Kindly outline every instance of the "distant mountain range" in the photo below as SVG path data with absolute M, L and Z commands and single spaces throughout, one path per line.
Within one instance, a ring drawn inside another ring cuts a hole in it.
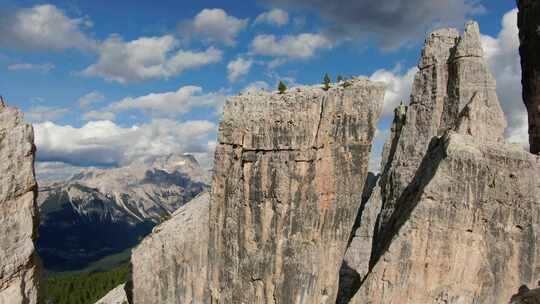
M 167 218 L 178 208 L 209 187 L 210 173 L 201 168 L 195 158 L 190 155 L 170 155 L 163 157 L 156 157 L 136 162 L 124 167 L 107 169 L 97 168 L 84 169 L 65 181 L 40 182 L 38 202 L 41 211 L 41 215 L 37 247 L 46 269 L 57 272 L 79 270 L 103 258 L 126 250 L 136 245 L 140 239 L 149 233 L 153 226 Z

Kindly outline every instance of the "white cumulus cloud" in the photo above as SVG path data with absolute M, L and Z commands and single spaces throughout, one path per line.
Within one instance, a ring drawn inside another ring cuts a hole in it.
M 227 66 L 228 76 L 229 81 L 231 82 L 235 82 L 239 78 L 249 73 L 250 70 L 253 63 L 253 60 L 240 57 L 235 60 L 231 61 Z
M 249 19 L 240 19 L 227 14 L 228 13 L 222 9 L 215 9 L 204 9 L 196 15 L 193 20 L 180 24 L 179 28 L 180 32 L 190 38 L 196 37 L 200 37 L 210 42 L 219 42 L 231 46 L 236 44 L 236 38 L 239 32 L 246 28 Z
M 112 35 L 99 46 L 99 57 L 98 62 L 83 70 L 82 74 L 88 76 L 99 76 L 111 81 L 122 83 L 134 82 L 158 78 L 166 78 L 178 75 L 184 71 L 220 61 L 222 56 L 222 51 L 211 47 L 204 51 L 198 52 L 182 50 L 177 50 L 178 42 L 172 35 L 167 35 L 159 37 L 142 37 L 132 41 L 126 42 L 116 35 Z
M 217 130 L 215 124 L 208 121 L 194 121 L 180 122 L 164 119 L 158 119 L 146 124 L 123 127 L 109 121 L 91 121 L 79 128 L 68 125 L 60 125 L 50 122 L 34 124 L 38 160 L 46 162 L 61 162 L 81 166 L 106 166 L 127 164 L 139 158 L 179 153 L 204 154 L 209 152 L 209 135 Z
M 502 21 L 502 28 L 497 37 L 493 37 L 485 35 L 482 36 L 482 44 L 491 69 L 497 81 L 497 92 L 508 121 L 508 128 L 506 132 L 507 139 L 512 142 L 519 143 L 528 148 L 528 132 L 527 113 L 522 98 L 521 73 L 521 69 L 519 53 L 519 40 L 517 22 L 517 9 L 513 9 L 504 15 Z
M 415 75 L 418 70 L 416 67 L 411 68 L 404 73 L 400 73 L 400 69 L 398 66 L 396 69 L 392 70 L 379 69 L 370 76 L 370 80 L 383 82 L 386 84 L 385 99 L 384 98 L 383 116 L 392 116 L 394 109 L 403 101 L 405 105 L 409 103 L 412 85 Z
M 289 16 L 287 12 L 281 9 L 273 9 L 271 10 L 263 13 L 257 16 L 254 22 L 254 24 L 260 24 L 264 23 L 277 26 L 280 27 L 285 25 L 288 24 L 289 20 Z
M 181 114 L 189 112 L 192 109 L 198 107 L 213 107 L 220 110 L 225 101 L 226 97 L 222 92 L 203 93 L 203 88 L 196 86 L 182 86 L 177 91 L 158 93 L 151 93 L 143 96 L 135 97 L 128 97 L 113 103 L 107 108 L 111 111 L 117 112 L 135 109 L 166 114 Z
M 312 33 L 304 33 L 297 35 L 286 35 L 280 38 L 277 37 L 271 34 L 265 34 L 256 36 L 251 44 L 252 53 L 260 55 L 284 57 L 291 59 L 307 59 L 314 56 L 317 51 L 323 49 L 328 49 L 332 48 L 332 42 L 322 34 Z
M 96 46 L 96 42 L 84 33 L 83 29 L 90 26 L 90 22 L 82 18 L 71 18 L 65 15 L 65 13 L 53 5 L 47 4 L 42 5 L 37 5 L 30 8 L 25 8 L 0 14 L 0 47 L 17 49 L 28 51 L 62 51 L 66 49 L 94 50 Z

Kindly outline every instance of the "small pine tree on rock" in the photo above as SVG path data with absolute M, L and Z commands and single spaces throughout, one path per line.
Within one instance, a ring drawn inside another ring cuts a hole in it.
M 342 82 L 344 80 L 343 76 L 339 75 L 338 75 L 336 79 L 338 83 Z
M 280 81 L 278 86 L 278 90 L 280 94 L 284 94 L 287 89 L 286 85 L 282 82 L 284 81 Z
M 330 77 L 328 73 L 325 73 L 323 81 L 324 86 L 324 90 L 327 91 L 330 89 L 331 78 Z

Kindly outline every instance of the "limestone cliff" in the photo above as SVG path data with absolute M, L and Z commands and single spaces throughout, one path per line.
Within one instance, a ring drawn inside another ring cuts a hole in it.
M 294 89 L 282 95 L 274 94 L 247 95 L 231 98 L 225 107 L 218 139 L 210 211 L 209 272 L 210 290 L 213 303 L 335 303 L 340 265 L 359 206 L 370 154 L 373 137 L 382 106 L 384 87 L 361 78 L 351 80 L 349 87 L 335 86 L 326 92 L 318 87 L 307 87 Z
M 334 303 L 336 299 L 339 269 L 360 202 L 370 154 L 372 140 L 382 108 L 385 86 L 360 78 L 354 78 L 346 85 L 334 86 L 326 92 L 320 86 L 294 88 L 283 94 L 261 92 L 233 97 L 226 104 L 219 132 L 211 197 L 211 203 L 194 200 L 163 224 L 133 252 L 134 303 Z
M 520 43 L 520 49 L 522 73 L 523 98 L 528 112 L 529 128 L 529 139 L 531 152 L 536 154 L 540 153 L 540 52 L 540 1 L 536 0 L 518 0 L 517 3 L 519 9 L 518 20 Z
M 435 31 L 426 39 L 419 65 L 419 70 L 414 80 L 410 103 L 407 108 L 396 113 L 392 135 L 385 146 L 383 158 L 381 177 L 370 198 L 362 208 L 361 220 L 345 259 L 347 266 L 357 271 L 359 277 L 364 278 L 370 267 L 370 262 L 378 255 L 386 235 L 385 231 L 403 193 L 412 181 L 429 147 L 431 140 L 449 130 L 453 130 L 473 136 L 480 142 L 494 141 L 501 142 L 506 124 L 496 93 L 496 85 L 483 56 L 478 25 L 474 23 L 467 23 L 464 34 L 460 36 L 458 31 L 453 29 L 444 29 Z
M 202 193 L 187 204 L 173 213 L 171 219 L 154 228 L 153 233 L 142 241 L 142 243 L 132 252 L 133 276 L 133 303 L 149 304 L 154 303 L 206 303 L 207 287 L 206 275 L 207 271 L 208 227 L 209 193 Z
M 36 201 L 37 189 L 33 168 L 35 153 L 35 147 L 33 141 L 33 128 L 22 121 L 22 113 L 16 109 L 7 107 L 0 96 L 0 236 L 0 303 L 6 303 L 15 304 L 22 303 L 26 304 L 41 303 L 42 295 L 40 286 L 41 278 L 41 272 L 40 263 L 33 242 L 36 237 L 38 221 L 38 213 Z
M 506 303 L 522 284 L 534 286 L 540 266 L 539 233 L 540 199 L 537 158 L 518 147 L 503 143 L 503 134 L 506 123 L 495 92 L 495 84 L 483 57 L 478 26 L 474 23 L 468 23 L 462 36 L 455 30 L 447 29 L 434 32 L 426 41 L 404 123 L 388 142 L 385 151 L 385 161 L 379 182 L 362 211 L 360 224 L 346 253 L 345 262 L 362 280 L 352 288 L 359 289 L 352 299 L 339 299 L 342 303 Z
M 522 284 L 535 287 L 540 267 L 540 189 L 540 181 L 538 177 L 538 157 L 523 151 L 521 147 L 496 143 L 478 143 L 475 137 L 450 132 L 440 139 L 435 139 L 413 180 L 399 199 L 398 208 L 390 220 L 385 232 L 386 239 L 380 241 L 384 247 L 380 256 L 373 261 L 373 265 L 351 303 L 506 303 Z

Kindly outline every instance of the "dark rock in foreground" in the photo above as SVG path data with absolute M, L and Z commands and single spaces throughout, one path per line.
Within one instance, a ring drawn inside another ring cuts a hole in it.
M 540 14 L 540 1 L 536 0 L 517 0 L 519 10 L 518 19 L 522 76 L 523 98 L 528 112 L 529 128 L 529 140 L 531 153 L 537 154 L 540 153 L 540 113 L 539 109 L 540 105 Z

